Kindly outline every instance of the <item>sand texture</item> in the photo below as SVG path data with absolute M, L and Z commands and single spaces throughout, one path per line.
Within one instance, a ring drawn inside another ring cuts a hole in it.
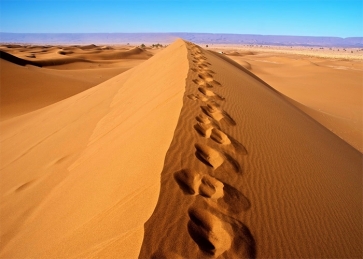
M 134 258 L 138 256 L 143 236 L 143 225 L 153 212 L 158 198 L 161 172 L 165 155 L 172 139 L 181 108 L 188 68 L 187 51 L 183 42 L 179 41 L 163 52 L 139 66 L 81 93 L 25 115 L 4 121 L 1 125 L 1 239 L 0 258 Z
M 294 104 L 309 115 L 362 153 L 363 147 L 363 61 L 355 59 L 362 57 L 361 52 L 347 53 L 353 56 L 344 56 L 344 51 L 340 51 L 342 56 L 336 56 L 337 51 L 326 49 L 328 48 L 314 48 L 314 50 L 307 50 L 303 48 L 293 47 L 290 48 L 284 47 L 289 50 L 283 51 L 278 49 L 262 48 L 252 48 L 248 51 L 241 49 L 224 49 L 227 56 L 235 61 L 239 64 L 262 79 L 274 88 L 294 101 Z
M 190 66 L 182 108 L 172 143 L 166 156 L 161 178 L 161 189 L 157 207 L 145 226 L 145 237 L 139 258 L 332 258 L 340 257 L 349 258 L 360 257 L 362 253 L 362 156 L 359 152 L 291 104 L 283 96 L 261 81 L 216 55 L 188 43 L 188 57 Z
M 86 46 L 38 46 L 16 45 L 4 45 L 0 47 L 1 87 L 0 120 L 3 121 L 44 107 L 67 98 L 99 84 L 141 63 L 153 55 L 150 51 L 136 47 L 124 46 L 117 47 L 88 45 Z
M 184 40 L 177 40 L 167 48 L 130 69 L 96 85 L 92 83 L 75 93 L 65 88 L 54 95 L 69 94 L 52 101 L 45 96 L 39 97 L 44 102 L 42 107 L 25 107 L 19 116 L 15 106 L 7 111 L 8 117 L 1 122 L 0 220 L 1 224 L 0 258 L 172 258 L 359 258 L 363 257 L 362 196 L 362 153 L 302 110 L 300 103 L 288 98 L 260 79 L 249 70 L 225 56 L 202 48 Z M 9 69 L 40 74 L 51 69 L 29 64 L 25 66 L 9 60 L 1 60 Z M 57 64 L 56 74 L 64 64 Z M 78 53 L 73 58 L 85 59 Z M 95 46 L 82 47 L 94 51 Z M 9 96 L 16 96 L 16 92 L 9 91 Z M 139 55 L 150 54 L 137 51 Z

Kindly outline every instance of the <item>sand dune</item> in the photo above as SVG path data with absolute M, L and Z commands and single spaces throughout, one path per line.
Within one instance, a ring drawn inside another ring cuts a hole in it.
M 0 50 L 0 55 L 2 60 L 5 60 L 10 62 L 21 66 L 30 65 L 39 66 L 38 64 L 32 61 L 22 59 L 8 53 Z M 31 57 L 35 57 L 33 53 L 31 54 L 30 54 L 27 56 L 31 55 Z
M 188 76 L 184 103 L 174 137 L 166 157 L 161 179 L 161 189 L 157 207 L 146 225 L 144 242 L 139 258 L 177 258 L 176 253 L 182 258 L 245 258 L 249 257 L 272 258 L 353 257 L 362 255 L 360 218 L 362 214 L 361 191 L 362 155 L 357 151 L 286 101 L 282 95 L 233 64 L 224 61 L 220 57 L 192 45 L 188 45 L 191 70 Z M 205 90 L 212 91 L 225 98 L 218 100 L 203 94 L 204 99 L 198 97 L 203 81 Z M 199 65 L 213 71 L 212 77 L 199 77 L 204 70 Z
M 246 69 L 220 55 L 203 49 L 189 42 L 178 40 L 167 48 L 143 63 L 92 88 L 33 112 L 1 122 L 1 234 L 0 258 L 295 258 L 362 258 L 362 154 L 301 110 L 284 96 Z
M 3 121 L 44 107 L 67 98 L 99 84 L 141 63 L 152 56 L 153 54 L 137 47 L 126 49 L 121 47 L 115 48 L 103 48 L 92 45 L 87 46 L 48 47 L 34 46 L 5 46 L 0 52 L 1 57 L 0 64 L 2 72 L 0 84 L 1 84 L 1 98 L 0 107 L 1 113 L 0 120 Z
M 113 60 L 129 58 L 138 59 L 147 59 L 151 57 L 152 53 L 138 47 L 135 47 L 129 50 L 117 50 L 111 49 L 111 50 L 103 48 L 104 49 L 99 49 L 96 51 L 87 51 L 85 54 L 84 51 L 80 52 L 81 51 L 70 50 L 64 51 L 63 49 L 61 52 L 62 55 L 66 55 L 76 60 L 90 60 L 88 59 L 95 60 Z
M 1 258 L 24 258 L 28 257 L 45 258 L 118 257 L 124 258 L 137 257 L 143 236 L 143 225 L 153 211 L 158 196 L 160 176 L 166 151 L 171 141 L 181 107 L 188 67 L 185 47 L 183 42 L 179 41 L 159 55 L 128 71 L 84 92 L 34 112 L 2 122 L 1 151 L 1 217 L 2 227 Z
M 52 67 L 61 65 L 65 65 L 77 62 L 80 63 L 98 63 L 104 61 L 112 61 L 107 63 L 113 63 L 117 60 L 128 58 L 133 59 L 149 59 L 153 54 L 147 50 L 136 47 L 124 49 L 123 47 L 113 48 L 107 46 L 99 47 L 95 45 L 79 46 L 62 46 L 46 48 L 37 46 L 10 46 L 4 45 L 1 49 L 2 58 L 17 64 L 22 65 L 30 64 L 41 67 Z
M 361 152 L 363 152 L 363 116 L 362 77 L 363 65 L 362 61 L 346 59 L 333 59 L 329 56 L 321 58 L 279 53 L 255 52 L 243 57 L 226 54 L 231 58 L 267 82 L 281 93 L 298 102 L 301 109 Z

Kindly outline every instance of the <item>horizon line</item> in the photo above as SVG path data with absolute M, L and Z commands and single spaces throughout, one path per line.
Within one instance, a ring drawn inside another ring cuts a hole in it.
M 222 32 L 224 33 L 198 32 L 6 32 L 0 31 L 0 33 L 17 34 L 211 34 L 216 35 L 220 34 L 229 35 L 241 35 L 262 36 L 279 36 L 300 37 L 311 37 L 332 38 L 339 38 L 343 39 L 352 38 L 363 38 L 363 34 L 362 36 L 345 36 L 347 37 L 339 36 L 321 36 L 303 35 L 299 35 L 277 34 L 262 34 L 240 33 L 228 33 Z

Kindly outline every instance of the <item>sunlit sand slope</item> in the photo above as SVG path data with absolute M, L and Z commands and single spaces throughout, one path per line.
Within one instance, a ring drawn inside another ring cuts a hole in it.
M 0 207 L 1 239 L 0 258 L 137 258 L 143 238 L 143 224 L 151 215 L 158 199 L 160 177 L 166 152 L 172 139 L 181 108 L 188 68 L 187 50 L 183 41 L 179 40 L 162 52 L 139 66 L 79 94 L 26 115 L 4 121 L 1 125 L 1 203 Z

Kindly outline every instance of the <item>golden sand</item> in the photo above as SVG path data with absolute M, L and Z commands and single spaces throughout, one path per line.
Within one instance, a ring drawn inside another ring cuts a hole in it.
M 7 50 L 23 61 L 2 59 L 2 78 L 9 101 L 2 103 L 1 148 L 0 258 L 256 258 L 359 258 L 363 256 L 362 242 L 362 153 L 325 127 L 314 114 L 319 111 L 313 100 L 307 105 L 309 95 L 288 93 L 287 84 L 277 82 L 281 72 L 285 81 L 298 68 L 302 69 L 301 76 L 331 75 L 332 81 L 343 80 L 326 68 L 316 68 L 299 61 L 294 65 L 285 59 L 285 68 L 269 74 L 268 66 L 259 66 L 261 56 L 250 56 L 232 61 L 228 56 L 204 49 L 189 42 L 178 40 L 162 51 L 139 49 L 109 50 L 92 45 L 59 51 L 56 47 L 43 57 L 25 57 L 13 50 Z M 358 92 L 346 93 L 337 87 L 331 97 L 341 97 L 339 108 L 326 101 L 326 108 L 344 113 L 350 110 L 354 116 L 359 103 L 358 98 L 350 108 L 343 99 Z M 351 86 L 356 85 L 357 74 L 340 74 Z M 21 72 L 23 81 L 18 91 L 13 88 Z M 49 90 L 49 79 L 57 83 L 56 89 Z M 297 93 L 303 92 L 302 85 L 295 85 Z M 267 60 L 277 62 L 274 57 L 262 57 Z M 327 90 L 318 84 L 321 93 Z M 286 87 L 284 94 L 276 91 Z

